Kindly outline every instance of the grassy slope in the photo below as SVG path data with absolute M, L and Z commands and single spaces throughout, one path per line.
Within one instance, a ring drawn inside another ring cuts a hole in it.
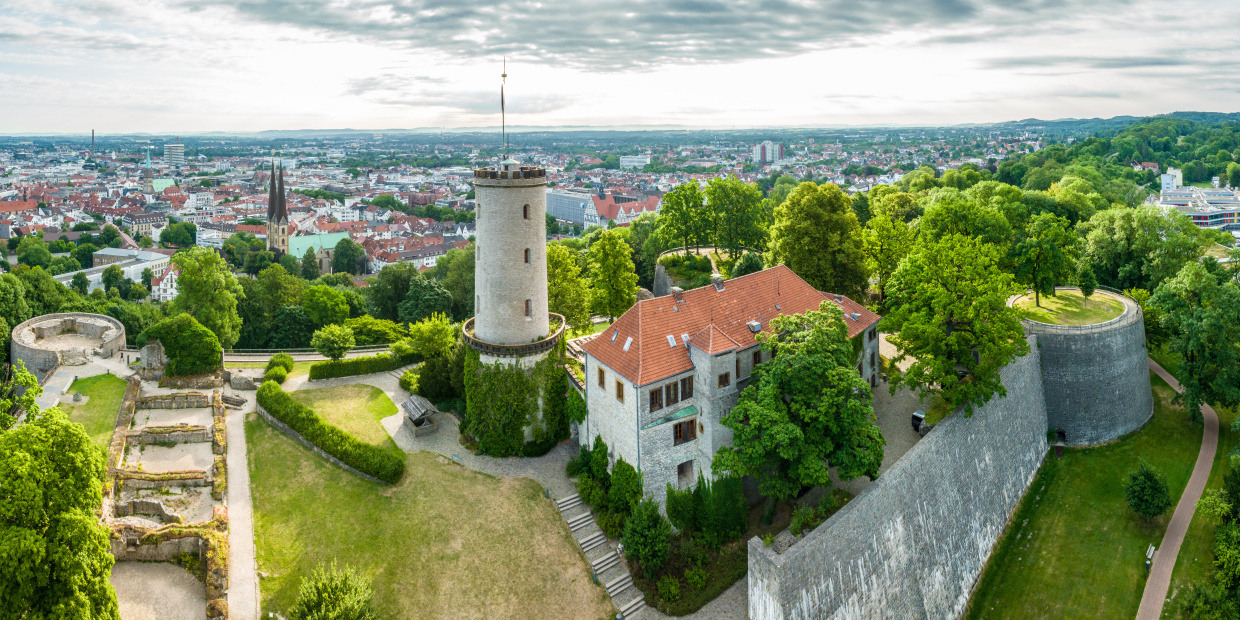
M 383 391 L 372 386 L 361 384 L 351 384 L 338 387 L 292 391 L 290 395 L 294 400 L 313 409 L 327 421 L 367 443 L 401 452 L 379 421 L 397 413 L 398 409 Z
M 1023 297 L 1015 302 L 1015 306 L 1023 317 L 1044 323 L 1064 325 L 1089 325 L 1103 322 L 1119 317 L 1123 310 L 1123 303 L 1105 294 L 1096 294 L 1087 299 L 1076 290 L 1063 290 L 1052 296 L 1040 295 L 1040 307 L 1035 306 L 1034 296 Z
M 1122 484 L 1142 455 L 1166 474 L 1174 504 L 1186 485 L 1200 447 L 1202 429 L 1191 426 L 1183 409 L 1169 405 L 1173 392 L 1160 378 L 1150 375 L 1155 394 L 1155 416 L 1145 428 L 1118 441 L 1098 447 L 1065 450 L 1062 460 L 1049 454 L 995 550 L 971 600 L 969 618 L 1068 618 L 1085 617 L 1130 618 L 1135 615 L 1146 580 L 1143 555 L 1150 544 L 1159 544 L 1172 511 L 1147 524 L 1127 508 Z
M 523 478 L 498 479 L 463 468 L 425 451 L 408 457 L 408 473 L 399 485 L 389 487 L 360 480 L 322 460 L 260 420 L 250 420 L 246 426 L 253 495 L 258 568 L 270 575 L 261 585 L 263 611 L 284 611 L 294 602 L 300 581 L 315 567 L 333 561 L 357 568 L 373 581 L 376 608 L 381 617 L 398 619 L 475 618 L 575 618 L 593 620 L 616 613 L 602 588 L 592 584 L 588 566 L 553 505 L 544 499 L 539 484 Z
M 71 421 L 82 424 L 87 434 L 95 445 L 106 448 L 110 442 L 126 387 L 125 381 L 111 374 L 105 374 L 76 380 L 72 385 L 68 394 L 61 400 L 60 407 L 69 417 Z M 88 401 L 80 405 L 72 405 L 71 393 L 80 393 L 88 397 Z

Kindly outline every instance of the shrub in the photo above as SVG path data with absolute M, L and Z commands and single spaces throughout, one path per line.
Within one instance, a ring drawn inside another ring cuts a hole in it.
M 334 563 L 328 568 L 317 568 L 309 578 L 303 580 L 296 603 L 288 611 L 289 620 L 377 620 L 371 605 L 373 593 L 370 583 L 357 572 L 349 568 L 339 570 Z
M 658 580 L 657 585 L 659 597 L 665 601 L 672 602 L 679 600 L 680 594 L 679 582 L 675 577 L 668 575 Z
M 682 537 L 678 545 L 677 554 L 685 563 L 700 567 L 706 562 L 708 556 L 706 551 L 697 540 L 691 537 Z
M 771 547 L 775 539 L 774 534 L 769 533 L 762 536 L 762 540 L 765 547 Z
M 693 502 L 693 491 L 688 489 L 684 490 L 677 489 L 669 483 L 666 490 L 665 508 L 668 519 L 681 533 L 690 533 L 696 530 L 695 513 Z
M 641 565 L 646 577 L 651 579 L 661 569 L 668 559 L 670 549 L 671 525 L 660 513 L 657 503 L 649 499 L 643 499 L 633 511 L 624 528 L 623 541 L 626 555 L 636 559 Z
M 607 500 L 607 495 L 606 490 L 602 488 L 592 479 L 588 477 L 583 477 L 578 481 L 577 486 L 578 492 L 583 502 L 590 506 L 601 510 L 606 506 Z
M 620 456 L 613 467 L 611 478 L 611 485 L 608 492 L 610 509 L 614 512 L 628 515 L 642 496 L 642 484 L 641 475 Z
M 309 379 L 315 380 L 386 372 L 400 368 L 403 364 L 386 353 L 381 353 L 376 355 L 355 357 L 348 359 L 323 361 L 312 364 L 310 368 Z
M 608 539 L 613 539 L 618 538 L 622 536 L 628 515 L 624 513 L 611 512 L 602 514 L 598 519 L 598 525 Z
M 403 327 L 398 323 L 388 320 L 375 318 L 369 315 L 364 315 L 359 317 L 346 319 L 343 324 L 354 332 L 356 344 L 360 346 L 394 343 L 406 336 Z
M 1129 507 L 1148 521 L 1154 517 L 1165 513 L 1172 504 L 1166 480 L 1162 473 L 1145 459 L 1140 457 L 1138 468 L 1129 474 L 1129 478 L 1125 486 L 1125 492 Z
M 186 312 L 159 322 L 140 333 L 136 339 L 137 345 L 141 347 L 146 346 L 150 340 L 159 340 L 162 344 L 167 361 L 164 374 L 168 376 L 181 376 L 205 374 L 222 368 L 222 350 L 217 336 Z
M 813 528 L 813 523 L 815 516 L 814 509 L 807 506 L 799 506 L 793 512 L 791 524 L 791 531 L 793 535 L 800 536 L 803 531 Z
M 344 326 L 332 324 L 315 331 L 312 337 L 311 344 L 318 352 L 334 361 L 339 361 L 356 345 L 352 330 Z
M 291 355 L 282 352 L 276 354 L 271 357 L 266 367 L 268 371 L 278 366 L 283 367 L 286 373 L 292 372 L 295 363 Z
M 698 532 L 709 547 L 717 549 L 724 543 L 741 536 L 747 529 L 748 504 L 744 497 L 742 484 L 739 477 L 722 478 L 712 481 L 707 480 L 699 473 L 697 484 L 693 490 L 677 490 L 669 484 L 667 489 L 666 506 L 668 518 L 681 532 Z
M 601 487 L 610 487 L 610 475 L 608 472 L 608 449 L 600 435 L 595 438 L 590 461 L 589 474 Z
M 840 507 L 840 499 L 833 490 L 824 494 L 819 501 L 818 510 L 818 516 L 822 519 L 826 519 Z
M 341 429 L 330 424 L 310 408 L 295 401 L 273 381 L 263 382 L 256 395 L 257 403 L 272 416 L 288 426 L 308 441 L 351 467 L 385 482 L 395 483 L 403 476 L 405 465 L 404 459 L 391 452 L 359 440 Z
M 584 472 L 589 463 L 591 454 L 589 447 L 585 445 L 581 445 L 578 456 L 571 458 L 566 467 L 566 475 L 569 477 L 577 477 Z
M 278 384 L 282 384 L 287 378 L 287 370 L 282 366 L 276 366 L 266 372 L 263 379 L 264 381 L 273 381 Z
M 684 578 L 687 584 L 692 588 L 696 590 L 700 590 L 706 585 L 707 575 L 706 571 L 698 566 L 694 566 L 685 570 L 684 574 Z
M 410 393 L 416 393 L 418 385 L 419 376 L 415 370 L 409 369 L 404 372 L 399 379 L 399 384 L 401 388 Z
M 741 256 L 733 266 L 730 275 L 734 278 L 764 270 L 763 262 L 760 255 L 751 252 L 747 252 Z

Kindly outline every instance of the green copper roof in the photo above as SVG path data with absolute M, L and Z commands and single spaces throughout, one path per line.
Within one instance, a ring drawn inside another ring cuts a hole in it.
M 349 238 L 349 233 L 345 232 L 289 237 L 289 254 L 298 257 L 303 256 L 308 248 L 314 247 L 316 252 L 324 247 L 333 248 L 340 240 Z
M 661 418 L 641 427 L 643 430 L 669 422 L 698 414 L 698 410 L 695 406 L 691 405 L 662 418 Z

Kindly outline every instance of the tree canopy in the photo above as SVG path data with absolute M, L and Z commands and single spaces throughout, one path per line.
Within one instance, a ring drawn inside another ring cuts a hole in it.
M 222 258 L 209 248 L 193 247 L 186 251 L 177 253 L 171 260 L 181 270 L 177 282 L 178 293 L 172 303 L 176 312 L 187 312 L 201 324 L 215 334 L 221 346 L 230 349 L 240 336 L 241 320 L 237 312 L 237 301 L 245 294 Z
M 863 299 L 868 283 L 869 274 L 857 219 L 848 196 L 834 184 L 818 186 L 811 182 L 805 182 L 798 186 L 774 212 L 774 222 L 771 228 L 771 250 L 772 264 L 785 264 L 817 290 L 844 294 L 856 299 Z

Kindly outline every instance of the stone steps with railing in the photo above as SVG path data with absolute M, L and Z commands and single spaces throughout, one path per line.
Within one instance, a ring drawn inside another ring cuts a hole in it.
M 624 619 L 631 618 L 645 608 L 644 595 L 634 586 L 632 577 L 625 562 L 596 523 L 590 507 L 584 503 L 577 493 L 555 501 L 557 507 L 590 565 L 595 581 L 602 585 Z

